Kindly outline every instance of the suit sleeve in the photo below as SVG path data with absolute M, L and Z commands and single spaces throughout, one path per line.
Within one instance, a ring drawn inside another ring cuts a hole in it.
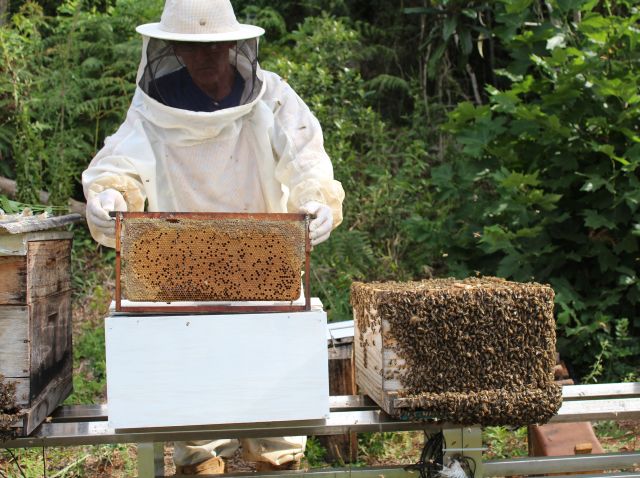
M 276 178 L 289 189 L 287 208 L 288 212 L 298 212 L 301 206 L 310 201 L 317 201 L 330 207 L 332 211 L 334 228 L 340 224 L 343 218 L 342 205 L 345 195 L 341 183 L 335 180 L 331 161 L 324 148 L 322 131 L 318 120 L 302 100 L 284 80 L 276 78 L 276 99 L 274 113 L 275 120 L 274 151 L 278 157 L 278 164 L 276 168 Z

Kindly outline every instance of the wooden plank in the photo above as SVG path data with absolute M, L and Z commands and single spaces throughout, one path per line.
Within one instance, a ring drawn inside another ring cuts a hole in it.
M 30 402 L 29 398 L 30 382 L 28 377 L 4 377 L 6 381 L 15 383 L 16 387 L 16 408 L 20 409 L 29 407 Z
M 29 353 L 29 310 L 27 306 L 12 306 L 4 305 L 0 307 L 0 374 L 6 377 L 16 378 L 20 377 L 25 378 L 29 377 L 30 364 Z
M 4 235 L 0 234 L 0 255 L 27 255 L 28 244 L 30 241 L 67 239 L 71 239 L 73 236 L 73 232 L 61 231 L 40 231 L 23 234 L 19 234 L 15 235 L 11 234 Z
M 305 301 L 303 296 L 294 301 L 289 301 L 285 302 L 281 301 L 211 301 L 204 302 L 184 301 L 179 301 L 163 304 L 163 313 L 174 314 L 179 313 L 182 308 L 192 308 L 198 306 L 213 307 L 222 305 L 232 307 L 261 306 L 299 306 L 301 309 L 305 307 Z M 140 314 L 157 315 L 157 312 L 146 312 L 151 308 L 158 304 L 154 302 L 143 302 L 124 300 L 121 301 L 121 308 L 136 308 L 136 315 Z M 311 298 L 311 310 L 323 311 L 323 307 L 322 303 L 317 297 Z M 109 308 L 109 314 L 115 316 L 119 315 L 128 316 L 132 314 L 118 312 L 116 309 L 116 302 L 112 301 Z M 235 312 L 237 309 L 229 309 Z M 143 314 L 141 310 L 145 311 Z
M 31 400 L 30 408 L 26 410 L 22 420 L 22 436 L 28 436 L 38 426 L 44 421 L 49 414 L 69 396 L 73 389 L 72 382 L 72 362 L 71 357 L 69 357 L 57 376 L 51 380 L 38 396 Z
M 41 231 L 60 227 L 80 221 L 84 218 L 79 214 L 69 214 L 67 215 L 44 218 L 39 215 L 34 216 L 22 217 L 18 220 L 7 222 L 0 222 L 0 234 L 22 234 L 30 232 Z
M 132 307 L 122 306 L 118 309 L 116 305 L 116 312 L 139 314 L 177 313 L 239 313 L 246 314 L 264 312 L 299 312 L 308 310 L 307 305 L 297 306 L 293 305 L 277 306 L 266 305 L 246 306 L 221 305 L 213 306 L 204 305 L 188 306 L 178 306 L 167 304 L 165 305 L 160 305 L 140 307 Z
M 402 390 L 406 388 L 402 381 L 403 373 L 403 368 L 406 364 L 406 360 L 398 356 L 394 349 L 388 347 L 388 340 L 384 337 L 384 349 L 382 352 L 384 372 L 383 383 L 383 389 L 390 392 Z
M 604 451 L 596 435 L 590 422 L 571 422 L 567 423 L 550 423 L 543 425 L 531 425 L 528 429 L 528 436 L 529 452 L 530 456 L 558 456 L 582 453 L 603 453 Z
M 26 246 L 24 236 L 18 235 L 19 236 L 12 235 L 8 235 L 4 236 L 0 235 L 0 255 L 26 255 Z
M 355 371 L 353 356 L 353 342 L 348 343 L 329 345 L 329 392 L 331 396 L 352 395 L 356 394 Z M 328 452 L 327 458 L 330 462 L 339 463 L 349 463 L 354 462 L 357 458 L 358 445 L 356 433 L 345 433 L 347 434 L 324 437 L 320 437 L 320 441 L 324 445 Z
M 382 403 L 383 397 L 383 384 L 382 343 L 380 335 L 380 329 L 382 325 L 376 328 L 367 327 L 362 331 L 360 325 L 362 323 L 368 324 L 376 322 L 374 309 L 365 312 L 366 317 L 359 317 L 354 309 L 354 330 L 356 381 L 357 385 L 361 388 L 362 392 L 368 395 L 378 403 Z
M 19 305 L 26 304 L 27 276 L 27 262 L 25 256 L 0 256 L 0 305 Z
M 240 315 L 141 316 L 108 317 L 105 323 L 109 422 L 114 428 L 160 427 L 293 420 L 318 420 L 329 416 L 326 329 L 326 313 L 312 311 L 295 313 Z
M 31 305 L 31 322 L 30 326 L 31 346 L 30 350 L 31 370 L 31 386 L 30 395 L 32 399 L 36 397 L 52 379 L 60 375 L 65 365 L 72 355 L 71 340 L 72 325 L 71 310 L 71 291 L 66 291 L 36 300 Z
M 27 256 L 28 299 L 30 303 L 47 296 L 71 290 L 71 248 L 72 242 L 69 238 L 65 240 L 33 241 L 29 241 Z
M 309 215 L 302 213 L 240 213 L 230 212 L 226 213 L 218 212 L 116 212 L 109 212 L 111 217 L 115 217 L 119 216 L 124 219 L 151 218 L 170 220 L 191 219 L 240 219 L 263 220 L 292 221 L 304 221 Z
M 640 382 L 631 382 L 629 383 L 597 384 L 579 385 L 570 385 L 562 387 L 562 392 L 563 400 L 571 399 L 575 400 L 601 398 L 629 398 L 640 397 Z

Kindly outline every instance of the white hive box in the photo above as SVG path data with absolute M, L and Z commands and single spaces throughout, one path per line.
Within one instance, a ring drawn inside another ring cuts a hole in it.
M 329 401 L 326 333 L 326 313 L 318 305 L 307 312 L 248 314 L 147 316 L 113 315 L 105 320 L 109 426 L 117 429 L 165 427 L 279 421 L 316 420 L 329 417 Z

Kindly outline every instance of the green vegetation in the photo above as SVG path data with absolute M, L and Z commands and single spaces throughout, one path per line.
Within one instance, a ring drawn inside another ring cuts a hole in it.
M 528 455 L 527 440 L 527 427 L 522 427 L 514 430 L 504 427 L 486 427 L 483 431 L 483 446 L 487 447 L 486 455 L 487 459 L 502 459 Z
M 640 221 L 640 49 L 639 10 L 634 0 L 473 1 L 437 0 L 426 3 L 352 0 L 238 0 L 233 3 L 241 21 L 261 23 L 268 33 L 261 45 L 262 66 L 278 73 L 290 82 L 320 119 L 336 174 L 347 192 L 344 224 L 313 255 L 313 290 L 322 298 L 332 320 L 350 319 L 349 286 L 353 280 L 409 280 L 435 276 L 487 274 L 523 281 L 549 282 L 556 292 L 559 350 L 585 381 L 635 380 L 640 372 L 639 259 Z M 141 44 L 134 25 L 159 18 L 163 2 L 69 0 L 62 2 L 11 2 L 11 16 L 0 30 L 0 174 L 18 180 L 20 202 L 36 203 L 39 189 L 50 192 L 53 206 L 64 206 L 70 196 L 80 200 L 79 175 L 103 141 L 123 120 L 134 86 Z M 93 401 L 103 393 L 104 365 L 100 317 L 109 300 L 111 254 L 95 248 L 90 238 L 79 230 L 74 257 L 76 286 L 83 317 L 75 347 L 76 365 L 85 377 L 77 383 L 73 401 Z

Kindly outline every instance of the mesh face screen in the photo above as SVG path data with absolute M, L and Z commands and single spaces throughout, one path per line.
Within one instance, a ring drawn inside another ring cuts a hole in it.
M 167 218 L 150 218 L 129 217 L 121 220 L 120 239 L 120 278 L 123 297 L 132 301 L 291 301 L 298 299 L 301 291 L 301 272 L 305 263 L 306 221 L 225 218 L 221 219 Z

